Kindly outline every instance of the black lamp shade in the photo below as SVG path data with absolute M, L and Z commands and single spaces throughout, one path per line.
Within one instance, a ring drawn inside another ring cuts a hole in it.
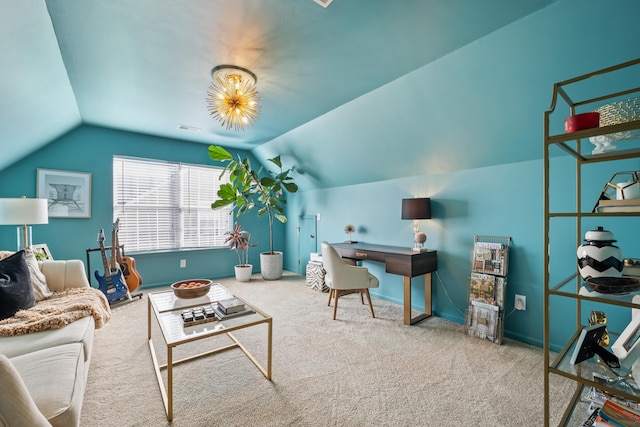
M 430 198 L 409 198 L 402 200 L 402 220 L 431 219 Z

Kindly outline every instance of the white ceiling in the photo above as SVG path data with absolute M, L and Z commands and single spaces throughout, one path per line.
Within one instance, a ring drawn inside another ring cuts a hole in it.
M 82 123 L 178 139 L 252 149 L 493 32 L 544 7 L 555 0 L 335 0 L 326 9 L 311 0 L 26 0 L 0 0 L 0 54 L 3 78 L 0 82 L 0 139 L 3 149 L 0 170 Z M 227 131 L 209 116 L 204 98 L 211 80 L 210 70 L 221 63 L 247 67 L 257 75 L 262 111 L 257 123 L 243 132 Z M 202 128 L 198 133 L 177 130 L 180 124 Z

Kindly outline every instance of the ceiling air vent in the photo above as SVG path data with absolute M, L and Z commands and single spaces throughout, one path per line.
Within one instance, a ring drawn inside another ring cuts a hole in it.
M 317 3 L 326 8 L 330 5 L 333 0 L 313 0 Z
M 196 133 L 200 131 L 201 130 L 200 128 L 181 124 L 178 127 L 179 130 L 183 130 L 183 131 Z

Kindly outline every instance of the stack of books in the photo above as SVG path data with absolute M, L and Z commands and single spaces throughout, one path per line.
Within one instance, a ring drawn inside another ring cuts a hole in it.
M 599 410 L 594 421 L 593 426 L 598 427 L 635 427 L 640 426 L 640 413 L 632 409 L 615 402 L 607 399 Z
M 640 212 L 640 199 L 626 199 L 622 200 L 598 200 L 595 210 L 597 212 Z
M 249 309 L 240 299 L 234 297 L 218 301 L 214 307 L 219 318 L 221 319 L 233 317 L 250 313 L 253 313 L 253 310 Z
M 605 391 L 595 387 L 591 387 L 588 393 L 584 396 L 584 400 L 591 403 L 589 407 L 589 417 L 579 427 L 590 427 L 594 426 L 599 427 L 640 426 L 640 403 L 621 397 L 612 395 Z M 607 384 L 609 379 L 604 375 L 597 373 L 593 373 L 593 379 L 595 383 Z M 631 386 L 626 381 L 621 382 L 621 386 L 626 386 L 628 391 L 635 393 L 635 384 Z

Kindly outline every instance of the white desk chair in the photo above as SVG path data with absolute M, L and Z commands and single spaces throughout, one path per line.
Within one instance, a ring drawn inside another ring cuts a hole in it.
M 372 304 L 369 292 L 369 288 L 377 288 L 379 285 L 379 281 L 376 277 L 369 273 L 367 268 L 363 267 L 346 264 L 336 250 L 331 245 L 326 242 L 321 243 L 322 248 L 323 266 L 326 272 L 325 282 L 329 288 L 329 292 L 328 307 L 331 303 L 332 296 L 334 300 L 333 320 L 336 316 L 339 296 L 350 293 L 359 292 L 362 304 L 364 304 L 363 294 L 366 294 L 371 312 L 372 317 L 375 318 L 374 310 Z

